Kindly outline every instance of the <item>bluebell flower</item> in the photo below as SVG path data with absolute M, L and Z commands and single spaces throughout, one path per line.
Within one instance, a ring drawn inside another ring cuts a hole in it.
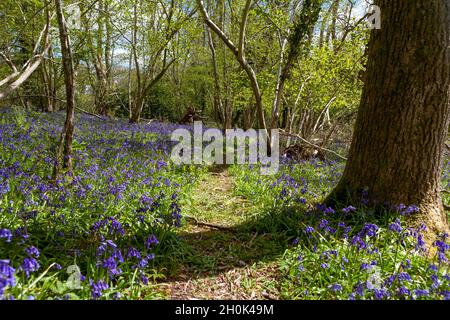
M 396 293 L 400 296 L 409 296 L 410 294 L 410 290 L 405 287 L 401 286 L 403 287 L 401 287 L 398 289 L 398 293 Z
M 396 233 L 400 233 L 403 229 L 401 225 L 400 220 L 397 219 L 396 222 L 393 223 L 389 225 L 389 230 Z
M 309 226 L 306 226 L 304 230 L 303 230 L 305 234 L 310 234 L 314 232 L 315 231 L 313 227 Z
M 33 246 L 29 246 L 31 247 L 26 248 L 26 250 L 25 250 L 28 255 L 35 258 L 38 258 L 40 254 L 39 250 L 35 247 Z
M 366 223 L 360 233 L 360 236 L 364 236 L 366 235 L 370 237 L 371 237 L 375 236 L 377 231 L 379 228 L 378 226 L 374 224 Z
M 0 260 L 0 298 L 2 297 L 7 286 L 8 287 L 14 287 L 16 282 L 15 281 L 15 275 L 14 277 L 15 270 L 14 268 L 10 266 L 10 261 L 8 260 Z
M 351 245 L 359 247 L 357 248 L 359 249 L 365 249 L 367 246 L 363 239 L 358 235 L 357 235 L 353 237 L 350 242 Z
M 144 275 L 141 275 L 140 278 L 141 283 L 144 283 L 142 284 L 147 285 L 149 280 L 147 279 L 149 278 Z
M 367 263 L 362 263 L 360 266 L 360 270 L 362 271 L 370 269 L 369 268 L 369 264 Z
M 358 283 L 355 287 L 355 293 L 359 296 L 364 296 L 365 292 L 365 287 L 363 283 Z
M 450 291 L 448 290 L 443 290 L 445 291 L 441 291 L 441 295 L 442 295 L 444 300 L 446 301 L 450 301 Z
M 427 297 L 429 296 L 429 292 L 428 290 L 418 289 L 416 290 L 414 290 L 414 292 L 417 297 L 418 298 L 423 297 Z
M 157 245 L 159 242 L 155 235 L 151 235 L 147 237 L 145 244 L 146 248 L 149 249 L 154 245 Z
M 321 220 L 319 224 L 319 228 L 322 229 L 326 227 L 329 223 L 329 221 L 324 219 L 322 220 Z
M 438 289 L 440 285 L 440 282 L 438 276 L 436 274 L 432 274 L 434 275 L 431 275 L 432 285 L 430 286 L 434 289 Z
M 405 272 L 400 272 L 398 275 L 398 279 L 401 281 L 406 281 L 408 282 L 412 280 L 409 274 Z
M 374 296 L 376 300 L 382 300 L 388 297 L 388 293 L 387 290 L 383 289 L 374 289 Z
M 439 252 L 444 253 L 448 250 L 450 249 L 450 245 L 446 244 L 444 241 L 438 240 L 433 243 L 433 244 L 438 250 Z
M 329 286 L 328 289 L 333 292 L 338 292 L 342 291 L 343 287 L 342 289 L 342 285 L 338 284 L 333 284 Z
M 103 291 L 107 290 L 109 287 L 109 286 L 106 282 L 102 281 L 95 282 L 90 279 L 89 282 L 90 282 L 91 290 L 91 295 L 94 300 L 98 299 L 98 298 L 102 297 Z
M 356 211 L 356 208 L 352 206 L 348 206 L 348 207 L 342 209 L 342 212 L 346 214 L 348 214 Z
M 11 231 L 8 229 L 0 229 L 0 238 L 4 238 L 6 242 L 11 242 L 13 236 Z
M 438 271 L 438 267 L 436 265 L 432 264 L 431 263 L 428 267 L 428 269 L 434 272 L 437 272 Z
M 24 271 L 27 278 L 29 277 L 31 272 L 33 272 L 37 271 L 40 267 L 40 266 L 36 259 L 35 259 L 31 257 L 27 257 L 26 259 L 25 257 L 19 268 L 20 270 Z
M 421 251 L 425 251 L 426 249 L 426 245 L 423 239 L 423 237 L 420 233 L 417 237 L 417 241 L 416 246 L 415 245 L 416 250 Z
M 128 259 L 134 258 L 141 259 L 141 255 L 139 251 L 136 249 L 132 247 L 130 247 L 127 252 L 126 257 Z
M 439 263 L 444 263 L 448 262 L 448 260 L 445 254 L 446 253 L 440 252 L 438 252 L 438 259 Z

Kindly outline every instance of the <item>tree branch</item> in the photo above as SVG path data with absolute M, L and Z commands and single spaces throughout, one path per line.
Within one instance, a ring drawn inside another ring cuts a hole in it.
M 291 133 L 285 131 L 280 129 L 280 133 L 283 135 L 288 136 L 299 139 L 300 140 L 306 144 L 318 149 L 328 152 L 332 154 L 333 154 L 341 159 L 345 160 L 347 161 L 348 159 L 332 150 L 319 146 L 310 142 L 299 135 Z

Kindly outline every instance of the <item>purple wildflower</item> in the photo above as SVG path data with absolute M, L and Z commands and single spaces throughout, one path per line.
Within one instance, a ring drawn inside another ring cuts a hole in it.
M 149 249 L 153 246 L 151 245 L 157 245 L 159 242 L 155 235 L 150 235 L 146 240 L 145 245 L 147 249 Z
M 109 285 L 105 282 L 103 281 L 93 282 L 90 278 L 89 283 L 90 281 L 91 290 L 91 294 L 93 299 L 95 300 L 101 297 L 103 293 L 103 291 L 107 290 L 109 287 Z
M 328 287 L 330 291 L 334 292 L 338 292 L 342 291 L 343 287 L 342 289 L 342 285 L 338 284 L 333 284 Z
M 31 272 L 33 272 L 37 271 L 40 267 L 40 266 L 36 259 L 35 259 L 31 257 L 26 257 L 28 258 L 24 258 L 23 262 L 20 266 L 20 270 L 24 271 L 27 278 L 29 277 Z
M 4 241 L 8 242 L 11 242 L 12 238 L 12 232 L 8 229 L 0 229 L 0 238 L 5 238 L 6 240 Z
M 40 254 L 39 250 L 35 247 L 33 246 L 29 246 L 31 247 L 26 248 L 26 250 L 25 250 L 28 255 L 35 258 L 38 258 Z

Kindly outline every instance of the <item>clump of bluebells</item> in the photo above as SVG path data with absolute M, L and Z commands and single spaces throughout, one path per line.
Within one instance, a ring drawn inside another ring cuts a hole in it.
M 64 120 L 64 113 L 44 114 L 26 114 L 26 121 L 17 124 L 13 110 L 1 109 L 0 117 L 0 299 L 27 299 L 31 296 L 37 299 L 136 299 L 152 296 L 149 278 L 159 277 L 154 265 L 176 238 L 176 230 L 181 224 L 181 205 L 202 173 L 202 169 L 191 166 L 174 166 L 170 161 L 170 152 L 173 144 L 170 140 L 170 133 L 180 126 L 155 122 L 149 125 L 131 125 L 123 121 L 102 121 L 86 115 L 77 116 L 74 143 L 74 171 L 72 175 L 61 175 L 57 181 L 52 181 L 51 176 L 54 159 L 54 151 Z
M 284 286 L 284 295 L 296 299 L 401 299 L 449 299 L 450 279 L 448 259 L 450 246 L 446 243 L 447 235 L 436 241 L 433 248 L 436 253 L 432 258 L 425 246 L 421 234 L 425 228 L 412 229 L 408 227 L 399 219 L 384 228 L 372 223 L 366 223 L 358 230 L 349 232 L 344 222 L 335 222 L 331 216 L 325 228 L 322 220 L 318 226 L 306 226 L 301 230 L 305 236 L 300 236 L 295 247 L 290 249 L 283 264 L 283 270 L 285 275 Z M 309 290 L 305 295 L 305 288 Z
M 411 228 L 406 225 L 406 217 L 418 211 L 418 207 L 401 205 L 383 209 L 381 213 L 365 206 L 367 202 L 367 193 L 362 193 L 360 204 L 339 209 L 334 209 L 318 203 L 332 190 L 341 175 L 343 164 L 336 162 L 319 162 L 314 160 L 309 163 L 294 164 L 289 162 L 282 166 L 277 176 L 260 178 L 256 169 L 233 167 L 233 173 L 236 177 L 238 193 L 260 204 L 260 213 L 255 219 L 255 225 L 269 231 L 273 230 L 269 226 L 278 223 L 283 226 L 283 230 L 291 239 L 291 246 L 280 261 L 280 268 L 282 273 L 281 294 L 284 299 L 348 299 L 352 300 L 371 299 L 377 300 L 394 299 L 433 299 L 446 300 L 450 299 L 450 277 L 449 268 L 450 248 L 448 235 L 439 235 L 431 248 L 427 248 L 423 237 L 426 227 Z

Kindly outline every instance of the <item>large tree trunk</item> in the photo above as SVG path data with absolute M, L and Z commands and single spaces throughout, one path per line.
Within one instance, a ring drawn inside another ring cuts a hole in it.
M 418 0 L 404 1 L 378 0 L 376 4 L 380 6 L 382 15 L 382 30 L 373 30 L 368 50 L 368 64 L 363 93 L 347 165 L 340 183 L 328 198 L 329 204 L 337 200 L 343 202 L 358 201 L 362 190 L 368 191 L 368 200 L 372 205 L 383 204 L 397 205 L 401 204 L 418 206 L 420 211 L 411 218 L 413 223 L 424 222 L 432 232 L 448 230 L 448 224 L 441 200 L 440 193 L 441 168 L 444 142 L 446 138 L 449 121 L 449 96 L 450 74 L 449 46 L 450 26 L 450 2 L 442 0 Z

